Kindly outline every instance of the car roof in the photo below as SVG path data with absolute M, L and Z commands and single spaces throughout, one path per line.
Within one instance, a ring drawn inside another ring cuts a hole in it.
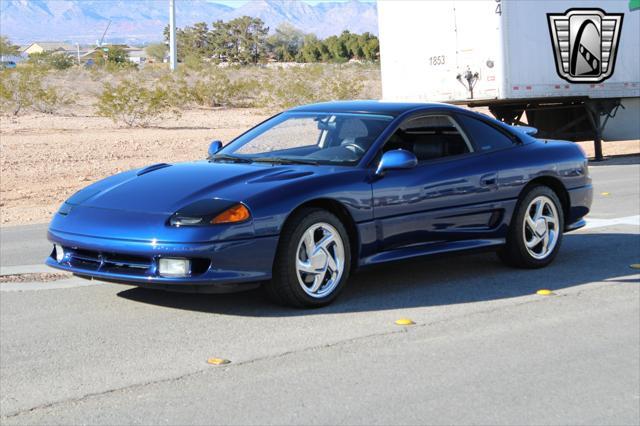
M 447 104 L 437 103 L 425 103 L 393 102 L 373 100 L 358 100 L 354 101 L 337 101 L 317 103 L 305 105 L 293 108 L 287 111 L 294 112 L 311 112 L 334 113 L 359 113 L 389 115 L 394 117 L 412 110 L 447 109 L 456 111 L 463 110 L 463 108 Z

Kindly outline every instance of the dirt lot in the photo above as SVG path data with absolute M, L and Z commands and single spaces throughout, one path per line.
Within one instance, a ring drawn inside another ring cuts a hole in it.
M 13 119 L 1 118 L 0 131 L 0 174 L 1 178 L 0 199 L 1 223 L 7 225 L 47 222 L 63 201 L 77 190 L 90 183 L 120 171 L 160 162 L 173 162 L 205 158 L 210 140 L 215 139 L 226 141 L 269 116 L 264 111 L 248 109 L 232 110 L 199 110 L 186 112 L 180 119 L 165 120 L 159 127 L 147 128 L 120 128 L 107 119 L 89 116 L 67 117 L 31 114 Z
M 74 192 L 92 182 L 117 172 L 159 162 L 173 162 L 204 158 L 210 140 L 219 139 L 226 142 L 251 126 L 265 119 L 270 115 L 267 111 L 255 109 L 228 109 L 224 110 L 193 110 L 185 112 L 181 118 L 166 120 L 156 127 L 131 129 L 119 127 L 107 119 L 80 113 L 75 116 L 56 116 L 41 114 L 31 114 L 14 118 L 0 117 L 0 221 L 3 226 L 47 222 L 62 202 Z M 604 155 L 640 153 L 640 140 L 620 143 L 604 143 Z M 593 156 L 592 143 L 582 143 L 587 152 Z

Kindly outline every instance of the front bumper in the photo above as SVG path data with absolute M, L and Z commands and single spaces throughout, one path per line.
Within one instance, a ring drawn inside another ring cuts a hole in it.
M 274 257 L 277 247 L 278 237 L 274 236 L 232 241 L 195 243 L 177 243 L 106 238 L 68 233 L 49 229 L 48 238 L 51 242 L 62 246 L 65 250 L 65 257 L 59 262 L 55 259 L 55 249 L 46 260 L 46 265 L 82 276 L 106 281 L 179 291 L 204 291 L 193 287 L 213 286 L 221 290 L 236 288 L 238 284 L 253 283 L 270 279 Z M 185 258 L 196 260 L 189 276 L 183 277 L 164 277 L 158 273 L 158 259 L 162 257 Z
M 586 222 L 583 218 L 589 213 L 593 199 L 593 187 L 590 183 L 581 187 L 568 190 L 570 209 L 568 213 L 565 228 L 565 232 L 573 231 L 582 227 L 585 226 Z

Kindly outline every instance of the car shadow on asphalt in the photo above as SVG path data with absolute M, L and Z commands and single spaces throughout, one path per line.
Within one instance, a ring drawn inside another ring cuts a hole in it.
M 635 272 L 629 265 L 640 262 L 640 237 L 636 234 L 613 233 L 577 234 L 566 234 L 559 255 L 551 265 L 545 268 L 533 270 L 514 269 L 503 265 L 492 252 L 444 257 L 434 259 L 426 257 L 371 267 L 360 271 L 353 276 L 341 296 L 331 305 L 325 308 L 306 310 L 276 306 L 268 301 L 259 289 L 233 294 L 193 294 L 168 292 L 139 288 L 130 289 L 119 292 L 118 296 L 131 301 L 171 308 L 227 315 L 262 317 L 286 317 L 386 310 L 480 302 L 534 294 L 539 289 L 559 290 L 593 282 L 607 281 L 613 284 L 639 281 L 634 278 L 627 277 Z

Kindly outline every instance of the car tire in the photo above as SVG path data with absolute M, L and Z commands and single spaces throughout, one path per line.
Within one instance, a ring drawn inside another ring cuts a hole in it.
M 301 308 L 316 308 L 328 305 L 335 299 L 344 287 L 349 277 L 351 262 L 351 249 L 347 231 L 338 217 L 326 210 L 314 208 L 305 208 L 295 213 L 282 230 L 273 268 L 272 280 L 262 285 L 268 297 L 277 304 Z
M 553 261 L 559 251 L 562 241 L 564 226 L 564 214 L 562 205 L 557 195 L 551 188 L 544 186 L 534 186 L 519 200 L 507 233 L 506 244 L 498 250 L 498 255 L 503 262 L 511 266 L 529 269 L 545 267 Z

